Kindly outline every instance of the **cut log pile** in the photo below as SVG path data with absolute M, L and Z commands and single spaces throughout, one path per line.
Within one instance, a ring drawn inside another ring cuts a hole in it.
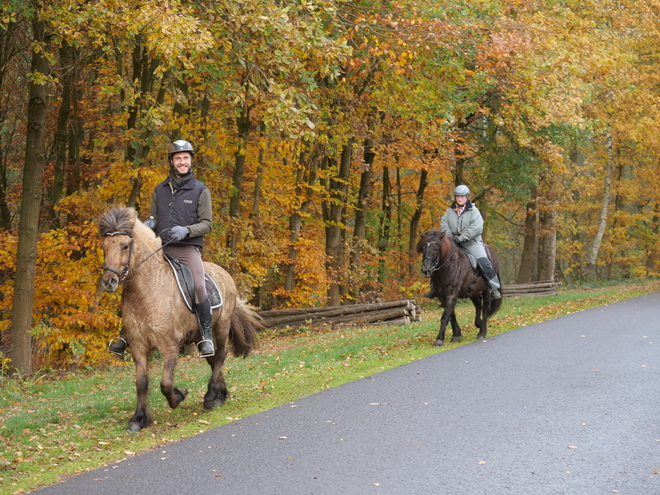
M 390 324 L 407 324 L 413 321 L 421 321 L 421 310 L 414 300 L 401 300 L 396 301 L 367 304 L 279 310 L 267 310 L 259 312 L 266 328 L 272 328 L 288 326 L 312 325 L 367 324 L 385 323 Z
M 557 295 L 558 286 L 562 283 L 547 280 L 549 281 L 542 281 L 519 284 L 503 285 L 501 289 L 502 295 L 505 297 L 525 297 L 536 296 Z

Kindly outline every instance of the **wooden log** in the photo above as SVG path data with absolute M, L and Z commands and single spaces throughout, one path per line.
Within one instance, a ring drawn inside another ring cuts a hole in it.
M 539 288 L 556 287 L 561 284 L 554 282 L 535 282 L 535 283 L 503 285 L 501 289 L 532 289 Z
M 308 317 L 306 320 L 294 322 L 272 324 L 272 321 L 265 321 L 268 328 L 272 328 L 289 325 L 292 326 L 306 324 L 314 325 L 325 324 L 338 324 L 350 322 L 361 323 L 369 323 L 369 322 L 399 318 L 406 316 L 406 310 L 402 307 L 391 308 L 378 311 L 374 311 L 335 316 L 320 316 Z
M 320 312 L 287 316 L 263 318 L 265 326 L 270 328 L 274 326 L 304 324 L 308 322 L 312 323 L 322 319 L 335 318 L 339 318 L 345 316 L 350 317 L 354 316 L 356 317 L 364 314 L 373 313 L 380 311 L 387 311 L 390 309 L 397 309 L 405 312 L 405 307 L 401 306 L 400 307 L 384 309 L 373 311 L 347 312 L 349 313 L 347 315 L 346 312 L 339 310 L 324 312 Z
M 412 302 L 409 300 L 394 301 L 356 305 L 345 305 L 307 308 L 298 308 L 279 310 L 268 310 L 260 311 L 259 314 L 262 318 L 266 318 L 280 316 L 288 316 L 310 314 L 320 313 L 334 311 L 340 311 L 346 314 L 368 310 L 382 309 L 407 305 Z

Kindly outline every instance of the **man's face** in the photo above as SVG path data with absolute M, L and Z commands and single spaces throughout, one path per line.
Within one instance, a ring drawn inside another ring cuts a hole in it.
M 172 164 L 176 172 L 176 174 L 181 176 L 186 174 L 190 171 L 192 164 L 192 158 L 189 152 L 180 152 L 172 155 Z
M 456 203 L 460 206 L 462 206 L 466 204 L 467 200 L 467 196 L 463 195 L 456 195 L 455 198 Z

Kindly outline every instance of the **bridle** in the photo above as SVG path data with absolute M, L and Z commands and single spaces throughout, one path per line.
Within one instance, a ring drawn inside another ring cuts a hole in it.
M 110 232 L 105 234 L 106 237 L 111 237 L 117 235 L 126 235 L 131 238 L 129 255 L 126 263 L 121 273 L 113 268 L 104 266 L 101 271 L 110 271 L 116 274 L 119 278 L 119 284 L 127 282 L 127 278 L 131 270 L 130 266 L 134 249 L 134 238 L 131 233 L 124 231 L 116 231 L 114 232 Z M 171 239 L 159 248 L 150 254 L 137 264 L 132 270 L 133 271 L 137 270 L 140 266 L 156 253 L 160 251 L 175 239 Z
M 116 274 L 119 278 L 119 282 L 120 284 L 125 282 L 127 278 L 130 271 L 130 265 L 134 249 L 134 239 L 132 234 L 128 232 L 124 231 L 117 231 L 113 232 L 105 233 L 105 237 L 112 237 L 116 235 L 126 235 L 131 238 L 129 255 L 126 263 L 122 271 L 120 272 L 111 267 L 103 266 L 102 271 L 110 271 Z
M 432 264 L 431 273 L 440 270 L 449 260 L 450 256 L 448 256 L 443 263 L 438 266 L 439 261 L 440 263 L 439 256 L 440 252 L 438 249 L 436 256 L 432 257 L 425 254 L 422 262 L 429 260 Z M 434 240 L 435 241 L 430 241 L 426 243 L 426 247 L 423 252 L 426 252 L 426 248 L 433 244 L 438 244 L 438 242 Z

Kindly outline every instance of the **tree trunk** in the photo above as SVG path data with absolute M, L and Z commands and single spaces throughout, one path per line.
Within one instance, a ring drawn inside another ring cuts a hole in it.
M 361 265 L 361 254 L 365 240 L 366 230 L 366 222 L 368 210 L 368 203 L 371 196 L 371 192 L 373 169 L 373 164 L 376 156 L 373 150 L 370 139 L 366 139 L 364 145 L 364 154 L 360 184 L 356 206 L 354 233 L 353 233 L 351 258 L 350 263 L 350 271 L 354 282 L 358 280 L 357 274 Z M 355 282 L 352 288 L 353 294 L 357 296 L 359 292 L 359 282 Z
M 381 216 L 379 230 L 379 266 L 378 279 L 379 283 L 384 284 L 386 277 L 386 254 L 388 250 L 392 217 L 391 185 L 389 175 L 389 168 L 384 165 L 382 180 L 382 197 Z
M 56 160 L 52 188 L 50 197 L 51 201 L 49 216 L 51 221 L 51 226 L 58 227 L 60 223 L 57 219 L 56 206 L 64 196 L 64 183 L 67 160 L 67 143 L 69 135 L 69 121 L 71 110 L 71 106 L 72 86 L 75 72 L 72 66 L 74 58 L 74 49 L 67 42 L 63 42 L 59 50 L 60 65 L 63 69 L 63 73 L 60 79 L 62 83 L 62 95 L 57 124 L 57 129 L 55 135 L 55 152 Z
M 0 93 L 6 93 L 5 84 L 10 73 L 10 63 L 13 57 L 15 57 L 18 51 L 15 45 L 18 43 L 16 34 L 18 27 L 17 22 L 8 22 L 0 32 Z M 12 139 L 13 132 L 4 137 L 4 142 L 0 143 L 0 229 L 11 229 L 12 217 L 7 197 L 8 191 L 8 164 L 9 144 Z M 0 126 L 5 127 L 8 116 L 7 109 L 8 103 L 0 106 Z
M 326 271 L 330 284 L 328 290 L 328 305 L 339 305 L 341 293 L 340 289 L 341 281 L 341 261 L 343 257 L 342 232 L 342 218 L 345 206 L 352 153 L 352 143 L 350 142 L 343 146 L 337 174 L 330 182 L 329 197 L 331 201 L 328 210 L 329 214 L 326 230 Z
M 603 198 L 602 198 L 600 218 L 597 233 L 590 250 L 585 271 L 585 278 L 592 278 L 595 274 L 595 267 L 600 247 L 607 223 L 612 177 L 614 167 L 613 152 L 613 139 L 611 126 L 610 124 L 606 136 L 606 144 L 607 158 Z
M 34 297 L 34 284 L 36 268 L 39 223 L 42 194 L 43 173 L 46 159 L 45 143 L 48 89 L 47 85 L 30 82 L 29 89 L 28 122 L 27 128 L 25 160 L 22 185 L 21 212 L 19 224 L 19 234 L 13 306 L 12 310 L 11 351 L 12 366 L 23 376 L 32 375 L 32 350 L 30 330 L 32 326 L 32 312 Z M 32 74 L 41 74 L 45 78 L 49 73 L 49 64 L 44 52 L 32 52 L 31 69 Z M 36 19 L 32 21 L 35 42 L 42 43 L 46 38 L 45 27 L 43 22 Z
M 409 275 L 413 277 L 415 270 L 415 260 L 417 256 L 415 249 L 417 239 L 419 223 L 423 210 L 424 193 L 425 189 L 428 185 L 428 172 L 425 168 L 421 174 L 417 193 L 416 194 L 416 208 L 410 222 L 408 251 L 409 265 Z
M 230 194 L 229 215 L 232 220 L 232 225 L 229 231 L 227 241 L 227 246 L 230 250 L 231 258 L 235 257 L 236 253 L 238 234 L 238 227 L 240 211 L 240 201 L 242 190 L 242 183 L 245 169 L 246 157 L 249 134 L 251 128 L 250 113 L 250 108 L 246 106 L 243 111 L 242 115 L 236 119 L 238 135 L 239 145 L 235 155 L 234 171 L 232 177 L 232 189 Z
M 526 206 L 526 215 L 524 229 L 524 241 L 520 265 L 517 277 L 517 284 L 531 282 L 533 270 L 536 259 L 538 247 L 538 237 L 537 233 L 538 227 L 538 214 L 536 204 L 536 186 L 532 192 L 533 199 Z
M 296 247 L 299 237 L 302 224 L 303 216 L 308 211 L 313 195 L 313 186 L 317 179 L 317 171 L 318 157 L 313 152 L 305 163 L 300 164 L 296 181 L 296 197 L 301 198 L 305 198 L 297 209 L 290 217 L 289 221 L 290 235 L 289 239 L 290 243 L 289 252 L 289 262 L 287 269 L 285 283 L 285 290 L 291 292 L 295 287 L 295 266 L 298 252 Z
M 555 202 L 551 202 L 551 207 L 544 215 L 544 222 L 541 228 L 544 233 L 543 240 L 543 269 L 540 274 L 539 279 L 542 280 L 549 280 L 554 281 L 555 277 L 556 249 L 556 224 L 557 214 Z

